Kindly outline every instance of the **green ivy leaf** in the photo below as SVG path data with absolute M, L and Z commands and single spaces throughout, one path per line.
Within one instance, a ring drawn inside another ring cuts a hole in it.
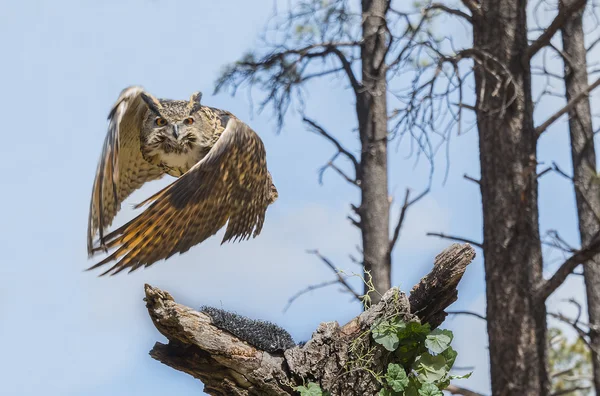
M 309 382 L 306 387 L 304 386 L 299 386 L 294 389 L 299 392 L 301 396 L 326 396 L 326 392 L 325 394 L 321 389 L 318 384 L 311 382 Z
M 382 346 L 389 351 L 393 351 L 398 348 L 399 342 L 398 330 L 404 327 L 404 322 L 399 321 L 391 322 L 384 320 L 373 325 L 371 330 L 374 341 Z
M 382 388 L 378 394 L 380 396 L 395 396 L 395 392 L 392 391 L 385 388 Z
M 443 394 L 438 388 L 438 387 L 430 383 L 426 383 L 422 385 L 421 389 L 419 389 L 418 394 L 421 396 L 443 396 Z
M 418 374 L 418 380 L 422 383 L 432 383 L 441 380 L 447 373 L 445 358 L 441 355 L 434 356 L 426 352 L 417 358 L 413 366 L 413 367 Z
M 449 347 L 440 354 L 445 357 L 446 363 L 446 367 L 448 371 L 452 368 L 458 354 L 450 345 Z
M 426 336 L 425 345 L 431 353 L 439 354 L 445 351 L 449 346 L 453 338 L 452 332 L 448 330 L 435 329 L 430 333 Z
M 409 380 L 405 371 L 404 368 L 397 364 L 391 363 L 388 366 L 387 371 L 385 377 L 387 384 L 396 392 L 403 392 L 408 385 Z

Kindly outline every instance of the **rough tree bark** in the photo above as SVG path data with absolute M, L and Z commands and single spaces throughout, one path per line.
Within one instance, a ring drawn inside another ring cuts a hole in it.
M 582 246 L 588 246 L 600 229 L 598 214 L 600 214 L 600 185 L 597 181 L 596 170 L 596 157 L 590 103 L 589 99 L 585 98 L 577 103 L 569 113 L 569 123 L 573 169 L 573 183 L 578 214 L 580 238 Z M 584 29 L 583 28 L 583 9 L 568 19 L 562 29 L 563 50 L 565 55 L 564 62 L 564 70 L 567 102 L 579 93 L 588 89 L 588 78 Z M 600 355 L 596 352 L 600 350 L 600 335 L 596 330 L 600 319 L 600 257 L 597 257 L 584 266 L 584 276 L 586 288 L 590 333 L 589 343 L 591 348 L 594 374 L 594 383 L 596 394 L 600 394 Z M 568 5 L 575 0 L 563 0 L 563 4 Z
M 387 86 L 385 56 L 388 50 L 388 32 L 386 16 L 390 5 L 390 0 L 362 0 L 362 9 L 363 14 L 361 55 L 362 63 L 362 88 L 357 94 L 356 108 L 361 144 L 361 160 L 359 166 L 360 174 L 356 176 L 360 181 L 362 198 L 358 213 L 361 218 L 360 226 L 362 232 L 364 271 L 370 273 L 375 289 L 380 293 L 370 293 L 373 303 L 379 302 L 380 294 L 389 289 L 391 285 L 391 251 L 389 240 L 389 209 L 387 155 L 387 140 L 388 136 L 387 119 Z M 365 285 L 365 294 L 369 291 Z
M 322 323 L 305 345 L 291 348 L 282 353 L 269 353 L 256 348 L 211 324 L 211 318 L 205 314 L 179 304 L 165 291 L 146 285 L 146 305 L 155 327 L 169 340 L 168 344 L 156 343 L 150 354 L 154 358 L 169 366 L 187 373 L 201 380 L 205 386 L 204 392 L 212 395 L 249 396 L 291 395 L 297 393 L 292 389 L 308 380 L 318 383 L 322 388 L 330 391 L 332 395 L 359 396 L 375 394 L 380 386 L 365 369 L 347 369 L 353 358 L 350 346 L 353 341 L 368 342 L 368 347 L 375 346 L 371 369 L 376 371 L 386 366 L 385 353 L 367 337 L 360 337 L 377 319 L 399 313 L 407 320 L 417 318 L 423 323 L 430 323 L 432 328 L 439 326 L 446 316 L 445 309 L 457 299 L 457 286 L 467 266 L 476 254 L 470 245 L 454 244 L 436 257 L 433 270 L 412 289 L 409 298 L 395 287 L 386 292 L 380 302 L 341 327 L 335 322 Z
M 536 301 L 534 290 L 542 281 L 542 259 L 538 220 L 538 187 L 536 171 L 536 152 L 537 136 L 533 121 L 533 103 L 531 93 L 530 55 L 527 42 L 526 10 L 527 2 L 514 0 L 507 1 L 483 0 L 478 3 L 469 1 L 474 17 L 473 25 L 476 91 L 481 173 L 480 189 L 482 197 L 484 238 L 483 247 L 486 274 L 487 322 L 490 350 L 491 382 L 493 395 L 546 395 L 550 386 L 545 365 L 545 350 L 546 312 L 544 302 Z

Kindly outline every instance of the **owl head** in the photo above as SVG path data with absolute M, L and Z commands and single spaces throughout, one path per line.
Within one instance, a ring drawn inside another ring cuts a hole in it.
M 149 94 L 143 92 L 141 96 L 148 108 L 142 129 L 142 138 L 146 150 L 165 153 L 185 154 L 196 146 L 202 143 L 202 130 L 204 122 L 200 111 L 202 107 L 200 102 L 202 96 L 201 92 L 195 92 L 188 101 L 180 100 L 171 100 L 157 99 Z

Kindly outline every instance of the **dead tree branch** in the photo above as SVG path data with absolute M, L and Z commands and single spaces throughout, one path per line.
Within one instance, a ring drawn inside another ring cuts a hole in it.
M 577 251 L 562 264 L 551 277 L 547 280 L 538 288 L 537 295 L 540 302 L 544 302 L 566 279 L 575 269 L 578 265 L 583 264 L 594 257 L 600 250 L 600 239 L 597 234 L 592 240 L 593 242 Z
M 315 249 L 316 250 L 311 250 L 307 251 L 307 253 L 316 255 L 320 260 L 324 263 L 336 274 L 338 283 L 340 284 L 354 296 L 360 303 L 361 297 L 346 281 L 342 275 L 339 271 L 329 259 L 322 255 L 319 251 Z
M 460 10 L 449 7 L 443 4 L 438 3 L 434 3 L 427 8 L 426 11 L 433 10 L 439 10 L 447 13 L 453 15 L 458 16 L 464 19 L 469 22 L 472 22 L 472 17 L 464 12 Z
M 321 126 L 314 121 L 306 117 L 302 117 L 304 122 L 310 126 L 310 130 L 322 136 L 327 140 L 335 145 L 339 153 L 343 155 L 352 162 L 355 172 L 356 177 L 353 181 L 354 184 L 360 183 L 359 173 L 360 169 L 359 162 L 355 155 L 348 150 L 344 148 L 338 140 L 330 134 Z M 352 180 L 350 177 L 343 175 L 348 179 Z M 333 158 L 330 162 L 333 162 Z
M 478 18 L 478 19 L 483 17 L 483 13 L 479 4 L 477 0 L 462 0 L 462 3 L 469 9 L 472 14 L 474 18 Z
M 483 248 L 483 244 L 472 240 L 457 236 L 449 235 L 447 235 L 443 233 L 437 233 L 429 232 L 425 235 L 428 236 L 432 236 L 450 240 L 458 242 L 463 242 L 468 243 L 479 248 Z
M 464 311 L 448 311 L 446 312 L 450 315 L 463 315 L 472 316 L 481 320 L 486 321 L 487 321 L 487 318 L 485 316 L 472 311 L 466 311 L 462 310 Z
M 574 97 L 561 109 L 551 116 L 544 122 L 542 124 L 535 128 L 535 132 L 537 133 L 538 137 L 551 125 L 563 115 L 567 113 L 575 107 L 579 101 L 588 96 L 590 92 L 600 85 L 600 77 L 586 89 Z
M 410 189 L 406 189 L 404 201 L 396 226 L 394 230 L 393 236 L 390 242 L 388 250 L 389 254 L 391 255 L 399 236 L 401 228 L 403 224 L 407 211 L 412 205 L 416 203 L 424 197 L 429 191 L 429 189 L 427 189 L 415 198 L 410 201 Z
M 156 343 L 150 354 L 155 359 L 171 367 L 189 374 L 203 382 L 205 392 L 212 395 L 257 396 L 279 396 L 295 394 L 293 388 L 302 384 L 303 379 L 309 378 L 331 392 L 333 396 L 375 394 L 380 386 L 374 378 L 364 370 L 348 370 L 346 365 L 352 360 L 351 343 L 357 339 L 378 319 L 398 314 L 406 320 L 418 318 L 434 327 L 439 325 L 445 315 L 444 311 L 456 298 L 457 292 L 456 287 L 466 268 L 476 254 L 469 245 L 454 244 L 437 256 L 432 272 L 413 288 L 410 299 L 396 288 L 390 289 L 383 297 L 382 301 L 342 326 L 335 322 L 326 322 L 321 324 L 307 343 L 279 352 L 270 353 L 256 348 L 227 332 L 216 327 L 209 315 L 177 303 L 169 293 L 149 285 L 145 286 L 147 308 L 154 325 L 168 340 L 168 344 Z M 373 370 L 382 369 L 387 363 L 385 355 L 375 349 Z
M 528 63 L 539 50 L 549 44 L 552 38 L 561 27 L 563 27 L 566 21 L 575 13 L 584 8 L 587 0 L 578 0 L 571 3 L 567 6 L 563 6 L 561 1 L 557 16 L 538 38 L 529 46 L 526 52 L 526 62 Z

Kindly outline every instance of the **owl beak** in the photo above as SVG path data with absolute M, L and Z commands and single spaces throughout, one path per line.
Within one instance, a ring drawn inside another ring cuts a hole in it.
M 179 135 L 178 130 L 178 125 L 173 125 L 173 131 L 172 133 L 174 138 L 177 139 Z

